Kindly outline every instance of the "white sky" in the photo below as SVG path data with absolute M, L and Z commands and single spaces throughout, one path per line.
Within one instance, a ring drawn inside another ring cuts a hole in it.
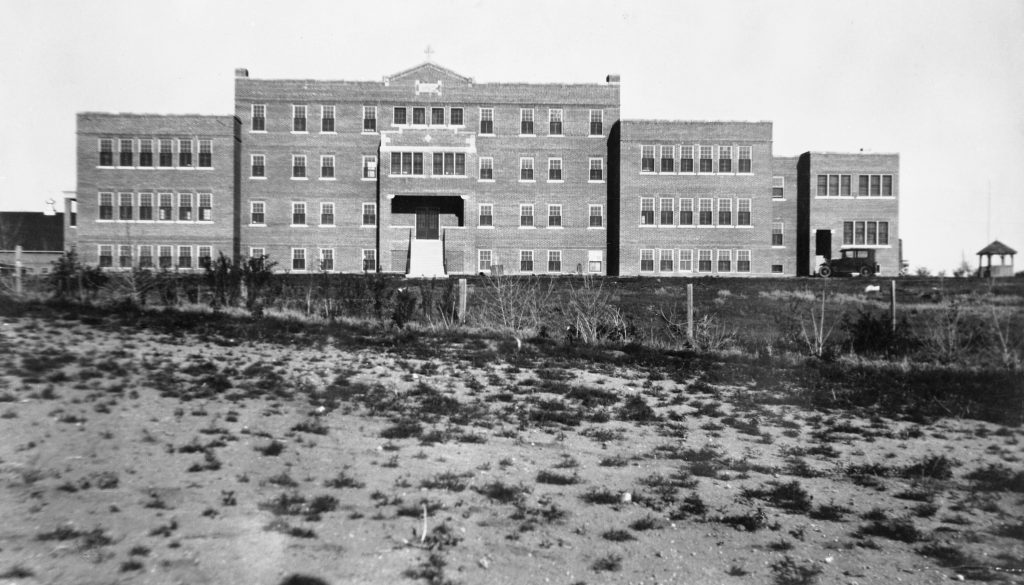
M 901 153 L 901 235 L 910 265 L 950 270 L 996 237 L 1024 254 L 1024 0 L 676 1 L 645 2 L 595 1 L 272 2 L 132 1 L 78 2 L 0 0 L 0 210 L 43 210 L 45 200 L 75 188 L 75 113 L 83 111 L 231 114 L 233 110 L 233 69 L 246 66 L 253 77 L 376 80 L 424 61 L 426 45 L 434 47 L 434 61 L 479 81 L 601 82 L 609 72 L 622 75 L 622 115 L 626 118 L 773 120 L 776 155 L 792 155 L 809 150 L 897 152 Z M 986 219 L 991 188 L 991 229 Z

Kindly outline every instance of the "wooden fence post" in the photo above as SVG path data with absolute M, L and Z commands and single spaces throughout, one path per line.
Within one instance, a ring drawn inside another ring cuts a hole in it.
M 890 313 L 891 327 L 892 333 L 896 331 L 897 324 L 896 317 L 896 281 L 892 279 L 891 283 L 890 300 Z
M 458 281 L 458 320 L 461 322 L 465 322 L 467 304 L 467 280 L 461 277 Z
M 19 245 L 15 247 L 15 293 L 20 296 L 22 292 L 22 273 L 23 269 L 22 264 L 22 254 L 23 248 Z
M 693 320 L 694 314 L 693 291 L 693 284 L 687 284 L 687 338 L 692 347 L 694 341 L 694 331 Z

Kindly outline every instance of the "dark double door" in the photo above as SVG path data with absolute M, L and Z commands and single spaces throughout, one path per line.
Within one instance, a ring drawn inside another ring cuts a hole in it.
M 416 209 L 416 239 L 420 239 L 435 240 L 439 239 L 439 212 L 438 208 L 421 207 Z

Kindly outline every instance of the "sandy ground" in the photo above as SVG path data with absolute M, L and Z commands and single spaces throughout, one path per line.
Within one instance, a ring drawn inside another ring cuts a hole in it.
M 1024 431 L 972 420 L 941 420 L 928 425 L 754 403 L 744 398 L 747 388 L 696 383 L 699 373 L 684 381 L 601 363 L 538 369 L 497 362 L 474 366 L 453 346 L 444 360 L 424 361 L 402 354 L 324 347 L 298 350 L 271 344 L 221 342 L 129 329 L 112 330 L 59 319 L 7 319 L 0 331 L 0 583 L 284 583 L 298 574 L 331 583 L 561 583 L 935 583 L 964 578 L 1024 583 L 1024 492 L 983 490 L 964 476 L 991 463 L 1020 473 Z M 617 402 L 602 407 L 611 420 L 591 419 L 575 425 L 529 423 L 539 401 L 566 399 L 543 388 L 552 379 L 565 386 L 611 391 Z M 441 442 L 381 436 L 394 430 L 396 413 L 380 404 L 412 404 L 426 389 L 473 411 L 460 419 L 404 413 L 445 434 Z M 640 397 L 661 419 L 653 424 L 621 420 L 621 408 L 630 397 Z M 813 507 L 772 498 L 767 492 L 795 481 Z M 952 478 L 911 466 L 941 456 L 950 464 Z M 721 468 L 709 473 L 699 467 L 702 448 Z M 851 465 L 892 471 L 850 475 Z M 894 534 L 870 528 L 895 525 L 914 529 Z M 608 503 L 587 501 L 586 494 L 610 495 Z M 359 397 L 353 389 L 374 393 L 374 402 Z M 830 517 L 821 506 L 834 505 L 839 517 Z

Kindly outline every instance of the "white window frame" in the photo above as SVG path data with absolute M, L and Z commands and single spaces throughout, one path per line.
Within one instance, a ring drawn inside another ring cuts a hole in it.
M 461 107 L 449 107 L 447 114 L 448 118 L 447 119 L 448 126 L 457 128 L 461 128 L 465 127 L 465 108 Z M 457 124 L 454 122 L 453 111 L 459 110 L 461 114 L 461 122 Z
M 660 145 L 657 154 L 659 155 L 657 159 L 656 172 L 660 174 L 676 174 L 677 170 L 676 166 L 675 151 L 675 145 Z M 663 161 L 668 160 L 671 166 L 671 170 L 663 170 Z M 665 155 L 667 150 L 668 156 Z
M 298 180 L 303 181 L 308 180 L 309 173 L 307 156 L 303 154 L 292 154 L 292 165 L 291 180 Z M 296 170 L 300 165 L 303 170 L 303 176 L 296 176 Z M 297 164 L 301 158 L 302 165 Z
M 478 272 L 490 272 L 494 261 L 492 250 L 488 249 L 478 249 L 478 261 L 477 266 Z M 486 267 L 483 265 L 486 260 Z
M 735 271 L 733 272 L 747 274 L 752 273 L 752 254 L 750 250 L 736 250 L 735 257 Z M 740 263 L 744 255 L 747 263 L 747 269 L 743 271 L 740 267 Z
M 173 139 L 167 138 L 157 139 L 156 155 L 155 168 L 167 169 L 174 168 L 174 143 Z M 167 152 L 170 156 L 171 165 L 163 165 L 161 160 L 164 153 L 165 155 L 164 149 L 165 143 L 168 148 Z
M 360 267 L 364 272 L 367 271 L 377 272 L 379 268 L 379 260 L 377 256 L 377 252 L 375 248 L 368 249 L 361 249 L 361 260 Z M 366 266 L 367 260 L 372 260 L 373 264 L 373 269 L 367 269 Z
M 177 213 L 175 215 L 174 220 L 178 222 L 194 222 L 196 217 L 196 207 L 193 203 L 192 193 L 184 192 L 180 192 L 178 195 Z M 188 219 L 181 219 L 181 210 L 186 207 L 182 204 L 187 200 L 188 204 L 189 215 Z
M 336 207 L 334 202 L 320 202 L 319 227 L 336 227 L 336 222 L 337 218 L 336 213 Z M 329 224 L 323 222 L 324 216 L 328 208 L 330 211 L 331 220 Z
M 178 144 L 177 169 L 182 170 L 192 170 L 197 168 L 198 161 L 196 155 L 197 151 L 193 149 L 194 145 L 192 139 L 182 139 L 180 138 L 177 140 Z M 189 154 L 189 164 L 185 165 L 180 164 L 183 154 Z
M 477 134 L 484 136 L 496 136 L 495 119 L 495 108 L 491 107 L 480 107 L 479 110 L 480 119 L 479 119 L 481 131 Z M 491 125 L 491 131 L 486 133 L 482 131 L 482 125 L 484 121 L 489 121 Z
M 377 204 L 374 202 L 364 202 L 361 206 L 360 226 L 363 228 L 376 228 L 379 219 L 377 213 Z M 366 218 L 368 215 L 372 216 L 373 220 L 372 222 L 365 222 Z M 371 213 L 366 213 L 368 209 Z
M 155 267 L 153 254 L 154 250 L 154 246 L 150 244 L 148 245 L 139 245 L 137 248 L 138 260 L 140 269 Z M 143 258 L 149 258 L 148 264 L 144 265 L 142 261 Z M 144 249 L 149 254 L 143 254 Z
M 362 116 L 361 121 L 362 125 L 361 134 L 377 134 L 379 130 L 377 119 L 377 107 L 364 105 L 362 108 Z M 373 119 L 373 129 L 369 130 L 366 128 L 368 119 Z
M 656 271 L 655 249 L 640 249 L 639 264 L 639 271 L 641 274 L 648 273 L 654 274 Z M 645 259 L 650 260 L 650 269 L 645 269 L 644 266 Z M 649 256 L 649 258 L 645 258 L 645 256 Z
M 157 193 L 155 221 L 164 222 L 173 222 L 176 218 L 174 200 L 174 195 L 170 192 L 161 192 Z M 161 216 L 162 212 L 164 208 L 169 210 L 167 219 Z M 169 205 L 162 205 L 165 201 L 169 203 Z
M 671 228 L 675 227 L 677 220 L 676 210 L 674 205 L 675 199 L 674 197 L 658 197 L 657 218 L 657 226 L 664 228 Z M 671 220 L 667 223 L 663 223 L 663 213 L 666 211 L 665 208 L 666 201 L 668 204 L 668 210 L 671 215 Z
M 534 204 L 520 204 L 519 225 L 519 229 L 536 229 L 535 208 Z M 530 225 L 524 225 L 524 220 L 526 217 L 530 217 Z M 525 213 L 528 208 L 529 214 Z
M 155 210 L 156 210 L 154 193 L 150 192 L 143 192 L 138 194 L 138 204 L 139 214 L 138 221 L 150 222 L 155 221 L 156 217 Z M 147 219 L 142 219 L 142 208 L 149 207 L 149 213 L 150 217 Z M 149 205 L 147 206 L 143 205 L 144 200 L 148 200 Z
M 478 173 L 477 177 L 479 182 L 494 182 L 494 166 L 493 157 L 478 157 Z M 491 178 L 486 179 L 481 176 L 485 166 L 485 161 L 488 163 L 490 172 Z
M 262 257 L 266 256 L 266 252 L 264 247 L 249 247 L 249 258 L 255 258 Z M 259 254 L 256 253 L 259 252 Z
M 564 183 L 564 174 L 563 176 L 564 168 L 562 162 L 562 158 L 558 157 L 548 158 L 548 170 L 546 182 L 553 183 Z M 551 174 L 554 169 L 558 171 L 559 178 L 555 179 L 551 179 Z M 552 167 L 557 166 L 557 169 Z
M 714 200 L 711 198 L 698 198 L 696 216 L 696 225 L 700 228 L 711 228 L 715 226 L 715 217 Z M 707 223 L 702 223 L 701 214 L 704 212 L 710 212 L 710 221 Z
M 318 257 L 318 269 L 322 272 L 335 272 L 336 268 L 334 250 L 333 248 L 319 248 Z M 324 263 L 327 258 L 325 256 L 330 256 L 329 261 L 330 259 L 331 264 L 330 268 L 324 268 Z
M 264 227 L 267 225 L 266 220 L 266 202 L 261 200 L 259 201 L 250 201 L 250 219 L 249 226 L 260 226 Z M 260 223 L 253 223 L 253 216 L 257 213 L 262 214 L 264 220 Z M 257 211 L 257 206 L 259 206 L 260 211 Z
M 491 203 L 480 203 L 478 206 L 478 212 L 477 216 L 478 222 L 477 227 L 481 229 L 494 229 L 494 205 Z M 490 219 L 490 224 L 484 225 L 479 222 L 484 215 L 483 212 L 486 207 L 489 212 L 487 215 Z
M 174 246 L 168 245 L 157 245 L 156 267 L 161 268 L 173 268 L 175 264 L 174 261 L 175 258 L 174 253 Z M 167 257 L 168 261 L 166 266 L 162 265 L 162 259 Z M 168 254 L 164 254 L 165 250 Z
M 378 165 L 378 157 L 375 155 L 362 155 L 362 164 L 360 172 L 361 180 L 366 181 L 376 181 L 379 170 Z
M 785 193 L 785 176 L 772 176 L 772 201 L 785 201 L 786 198 Z M 782 197 L 776 197 L 775 195 L 775 189 L 782 189 Z
M 655 145 L 647 144 L 643 144 L 641 147 L 640 174 L 656 174 L 658 169 L 657 147 Z M 644 170 L 644 160 L 648 159 L 652 161 L 650 170 Z M 651 156 L 645 156 L 649 150 Z
M 701 273 L 713 273 L 715 267 L 713 250 L 709 249 L 701 249 L 697 251 L 697 257 L 696 272 Z M 700 263 L 703 261 L 708 262 L 708 269 L 703 271 L 700 267 Z
M 638 219 L 638 222 L 641 227 L 657 227 L 657 210 L 655 202 L 656 198 L 654 197 L 640 197 L 640 215 Z M 645 215 L 648 211 L 650 214 L 650 221 L 648 222 Z
M 267 180 L 266 163 L 266 154 L 251 154 L 250 159 L 250 179 L 257 180 Z M 262 175 L 255 175 L 254 171 L 256 167 L 256 161 L 258 157 L 262 162 Z
M 135 208 L 135 197 L 133 192 L 119 192 L 117 195 L 117 205 L 116 207 L 117 211 L 115 219 L 118 221 L 133 221 L 136 219 Z M 124 208 L 127 207 L 127 218 L 122 218 L 122 208 Z M 125 201 L 127 201 L 127 205 L 125 205 Z
M 212 139 L 198 139 L 198 147 L 196 153 L 195 164 L 195 168 L 199 170 L 214 170 L 212 147 Z M 204 147 L 208 152 L 205 153 L 210 155 L 210 166 L 202 166 L 201 163 L 202 156 L 204 153 Z
M 726 228 L 733 228 L 736 224 L 736 216 L 733 209 L 733 202 L 731 198 L 719 198 L 715 215 L 716 226 Z M 729 223 L 721 223 L 721 214 L 726 211 L 729 215 Z
M 784 221 L 773 221 L 771 227 L 771 248 L 785 248 L 785 242 Z M 777 233 L 780 237 L 781 244 L 775 244 L 775 236 Z
M 392 126 L 406 127 L 410 125 L 409 110 L 408 106 L 394 106 L 392 110 Z M 397 122 L 395 114 L 400 110 L 404 112 L 404 122 Z
M 519 135 L 522 136 L 531 137 L 536 136 L 536 131 L 535 108 L 520 108 L 520 129 Z M 531 126 L 532 131 L 528 133 L 523 133 L 523 124 L 528 122 Z M 529 120 L 526 120 L 528 116 Z
M 198 192 L 196 195 L 196 204 L 195 208 L 196 212 L 196 221 L 202 223 L 213 223 L 212 197 L 212 193 L 208 192 Z M 203 219 L 203 212 L 204 208 L 209 208 L 209 219 Z M 208 201 L 209 205 L 205 207 L 202 205 L 204 198 Z
M 668 273 L 676 272 L 676 267 L 675 254 L 673 249 L 659 249 L 657 256 L 657 272 Z M 670 268 L 666 270 L 663 266 L 664 262 L 666 262 L 666 252 L 668 256 L 667 260 L 670 264 Z
M 96 168 L 116 168 L 118 160 L 118 153 L 114 148 L 117 140 L 113 138 L 100 138 L 98 141 L 98 151 L 97 153 L 100 157 Z M 111 165 L 98 164 L 102 162 L 102 156 L 104 152 L 103 147 L 105 142 L 109 142 L 110 148 L 109 152 L 111 157 Z
M 752 198 L 737 198 L 735 217 L 735 227 L 741 229 L 752 229 L 754 224 L 753 217 Z M 749 219 L 747 223 L 740 223 L 740 214 L 745 210 L 749 215 Z
M 206 245 L 199 245 L 196 250 L 196 268 L 203 269 L 207 268 L 203 264 L 203 259 L 206 258 L 211 266 L 213 261 L 212 250 L 212 246 Z
M 604 258 L 603 250 L 588 250 L 588 256 L 587 260 L 588 264 L 588 272 L 592 274 L 603 274 Z
M 680 204 L 678 214 L 677 225 L 686 228 L 692 228 L 696 226 L 698 221 L 697 211 L 695 207 L 695 203 L 694 198 L 680 198 L 679 201 Z M 683 213 L 688 211 L 691 215 L 691 219 L 689 223 L 684 223 L 683 218 Z
M 563 269 L 562 250 L 547 250 L 547 257 L 546 272 L 558 274 L 563 273 Z M 555 270 L 551 270 L 551 264 L 556 261 L 559 267 Z
M 250 133 L 266 133 L 267 113 L 267 108 L 266 104 L 251 104 L 250 121 L 251 119 L 250 128 Z M 263 129 L 259 130 L 254 129 L 254 122 L 257 118 L 261 118 L 263 121 Z M 262 116 L 256 116 L 256 108 L 262 108 L 263 114 Z
M 100 268 L 114 268 L 114 245 L 110 244 L 99 244 L 97 250 L 98 264 Z M 103 259 L 105 256 L 111 259 L 108 266 L 103 266 Z M 103 252 L 109 252 L 106 254 Z
M 308 109 L 307 105 L 301 104 L 292 104 L 293 112 L 291 134 L 308 134 L 309 124 Z M 296 121 L 301 118 L 303 121 L 304 130 L 295 130 Z M 301 110 L 302 116 L 298 115 Z
M 605 224 L 603 204 L 588 204 L 588 229 L 604 229 L 606 228 Z M 591 218 L 598 217 L 600 220 L 600 225 L 596 226 L 592 225 Z M 595 208 L 598 212 L 595 217 L 594 212 Z
M 752 146 L 737 146 L 736 170 L 736 174 L 753 174 L 752 155 Z M 741 166 L 741 162 L 744 160 L 749 161 L 750 166 L 750 170 L 746 171 L 742 171 Z
M 520 163 L 519 182 L 528 183 L 532 183 L 536 182 L 536 171 L 534 163 L 534 157 L 520 157 Z M 523 176 L 525 170 L 529 170 L 532 178 L 528 179 L 524 179 Z
M 519 261 L 519 271 L 522 273 L 536 273 L 536 268 L 535 255 L 534 250 L 520 250 Z M 523 269 L 523 264 L 527 257 L 530 264 L 530 269 Z
M 320 175 L 319 180 L 332 181 L 336 180 L 335 155 L 321 155 L 320 160 Z M 331 168 L 331 176 L 324 176 L 324 168 Z M 325 166 L 328 161 L 330 165 Z
M 694 257 L 692 249 L 679 249 L 677 257 L 678 258 L 677 267 L 679 272 L 694 272 Z M 686 267 L 683 266 L 685 262 Z
M 680 151 L 678 173 L 683 174 L 696 174 L 699 166 L 697 160 L 694 145 L 680 145 Z M 690 170 L 683 170 L 683 160 L 689 160 L 691 168 Z M 686 156 L 687 152 L 689 156 Z
M 291 248 L 290 263 L 290 269 L 294 272 L 308 272 L 308 265 L 305 248 Z M 296 260 L 302 260 L 302 268 L 296 268 Z
M 337 126 L 336 107 L 333 105 L 321 105 L 321 118 L 320 133 L 327 134 L 337 134 Z M 326 119 L 331 119 L 332 121 L 333 130 L 323 130 L 323 124 Z M 330 116 L 326 116 L 327 112 L 330 112 Z
M 562 204 L 547 204 L 547 212 L 548 210 L 546 227 L 550 229 L 562 229 L 564 226 L 563 221 L 562 208 Z M 552 217 L 558 217 L 558 225 L 552 225 Z M 552 214 L 557 210 L 557 214 Z
M 713 145 L 696 145 L 697 156 L 696 163 L 696 170 L 697 174 L 714 174 L 715 165 L 714 150 Z M 701 165 L 703 160 L 707 160 L 710 161 L 710 170 L 702 170 Z M 707 153 L 707 157 L 705 158 L 705 152 Z
M 715 271 L 719 273 L 732 273 L 734 272 L 733 268 L 732 251 L 728 249 L 718 249 L 715 258 Z M 728 270 L 721 270 L 720 263 L 724 260 L 728 260 L 729 266 Z
M 292 201 L 290 221 L 290 227 L 302 227 L 304 228 L 309 226 L 308 210 L 308 206 L 306 202 Z M 304 222 L 300 224 L 295 224 L 295 217 L 298 213 L 299 206 L 301 206 Z
M 604 157 L 589 157 L 588 162 L 588 183 L 605 183 L 606 177 L 604 166 Z M 591 171 L 594 171 L 594 162 L 598 163 L 599 170 L 601 171 L 601 180 L 591 179 Z
M 564 112 L 562 108 L 549 108 L 549 130 L 548 135 L 554 137 L 560 137 L 564 136 Z M 551 133 L 551 125 L 556 122 L 560 125 L 561 132 L 557 133 Z M 557 115 L 557 120 L 555 119 Z
M 717 147 L 718 155 L 715 162 L 716 171 L 720 174 L 736 174 L 737 166 L 734 162 L 733 156 L 734 148 L 730 145 L 720 145 Z M 722 171 L 721 164 L 723 160 L 729 160 L 729 170 Z M 728 157 L 723 155 L 728 152 Z
M 193 261 L 194 257 L 192 247 L 191 245 L 178 245 L 177 250 L 175 268 L 180 269 L 195 269 L 196 265 Z M 182 258 L 188 258 L 188 266 L 183 267 L 181 263 Z M 186 250 L 188 254 L 183 254 Z
M 588 137 L 604 137 L 604 121 L 603 110 L 599 109 L 589 109 L 588 124 Z M 597 114 L 598 121 L 601 125 L 601 132 L 596 134 L 592 132 L 592 125 L 594 121 L 595 114 Z

